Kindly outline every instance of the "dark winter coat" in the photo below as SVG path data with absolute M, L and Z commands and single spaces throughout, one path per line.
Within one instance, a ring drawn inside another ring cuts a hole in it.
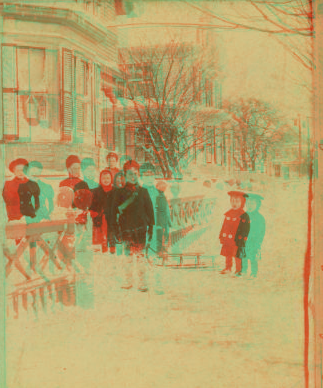
M 148 228 L 151 235 L 152 231 L 152 228 L 155 223 L 154 215 L 154 211 L 151 199 L 147 190 L 143 187 L 128 184 L 123 188 L 119 189 L 114 192 L 114 198 L 112 206 L 111 219 L 113 230 L 117 231 L 120 228 L 121 235 L 125 235 L 136 230 L 142 230 L 147 231 Z M 133 202 L 126 207 L 121 214 L 118 207 L 131 197 L 135 190 L 137 195 Z
M 112 190 L 105 192 L 101 185 L 92 191 L 93 195 L 92 204 L 89 210 L 99 214 L 91 219 L 93 219 L 93 224 L 96 228 L 102 226 L 102 217 L 105 216 L 107 220 L 108 225 L 111 223 L 110 220 L 112 201 Z
M 28 181 L 19 185 L 18 192 L 20 199 L 20 211 L 22 215 L 34 218 L 36 217 L 36 212 L 40 206 L 39 198 L 40 194 L 40 189 L 37 183 L 33 181 L 29 180 Z M 34 202 L 35 205 L 33 205 L 33 200 Z

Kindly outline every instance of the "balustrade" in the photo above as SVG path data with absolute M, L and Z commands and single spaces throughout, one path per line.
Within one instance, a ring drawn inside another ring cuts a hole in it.
M 30 307 L 37 313 L 37 300 L 45 310 L 49 300 L 54 304 L 58 302 L 65 306 L 75 305 L 75 284 L 77 279 L 81 279 L 85 274 L 84 269 L 76 259 L 75 246 L 76 234 L 74 216 L 70 215 L 67 219 L 51 221 L 44 221 L 27 225 L 23 224 L 13 224 L 9 223 L 6 227 L 6 242 L 3 250 L 4 256 L 7 260 L 6 269 L 6 284 L 8 300 L 7 311 L 8 315 L 13 308 L 14 316 L 18 317 L 20 305 L 26 312 Z
M 200 226 L 207 223 L 215 205 L 215 198 L 208 198 L 201 196 L 191 196 L 193 197 L 174 198 L 169 201 L 170 213 L 172 228 L 170 243 L 172 246 L 176 243 L 195 227 L 198 225 Z
M 48 306 L 54 307 L 58 302 L 63 306 L 76 305 L 76 294 L 77 282 L 88 276 L 86 266 L 90 252 L 82 249 L 84 241 L 78 242 L 84 235 L 84 231 L 79 230 L 79 225 L 75 224 L 75 217 L 73 211 L 70 211 L 67 218 L 30 224 L 10 223 L 6 226 L 6 241 L 3 251 L 6 261 L 6 284 L 8 300 L 7 307 L 8 315 L 13 310 L 13 316 L 18 317 L 20 311 L 37 313 L 39 307 L 46 310 Z M 208 218 L 214 209 L 215 199 L 201 196 L 182 197 L 169 200 L 171 222 L 170 245 L 174 245 L 194 228 L 202 226 L 208 222 Z

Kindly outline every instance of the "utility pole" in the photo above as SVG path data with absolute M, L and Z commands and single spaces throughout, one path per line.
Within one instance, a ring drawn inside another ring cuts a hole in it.
M 301 172 L 302 154 L 302 138 L 301 125 L 301 121 L 300 114 L 298 114 L 298 120 L 299 138 L 299 158 L 298 156 L 299 162 L 299 177 L 301 177 Z
M 4 257 L 3 250 L 6 238 L 5 233 L 5 223 L 4 204 L 2 196 L 0 196 L 0 256 L 1 260 L 0 269 L 0 387 L 7 388 L 6 377 L 6 282 L 5 267 L 6 261 Z M 3 28 L 3 15 L 0 14 L 0 94 L 0 159 L 1 163 L 0 172 L 0 186 L 2 190 L 4 184 L 5 174 L 5 149 L 4 138 L 3 101 L 2 83 L 3 75 L 2 63 L 3 59 L 2 54 Z

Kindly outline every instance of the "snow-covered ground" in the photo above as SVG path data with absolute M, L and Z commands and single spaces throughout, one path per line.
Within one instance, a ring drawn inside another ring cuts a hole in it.
M 224 263 L 219 254 L 218 236 L 223 214 L 227 210 L 229 201 L 225 193 L 218 196 L 217 206 L 210 227 L 198 235 L 188 234 L 183 243 L 187 250 L 199 249 L 216 256 L 214 269 L 186 270 L 152 267 L 150 277 L 150 291 L 143 294 L 134 289 L 127 291 L 120 289 L 121 275 L 121 262 L 116 256 L 97 254 L 94 258 L 92 268 L 95 291 L 95 305 L 93 309 L 71 308 L 39 315 L 38 319 L 24 318 L 7 321 L 7 376 L 9 388 L 55 388 L 86 387 L 199 388 L 245 388 L 288 388 L 304 387 L 303 370 L 303 347 L 302 272 L 306 241 L 307 219 L 307 189 L 305 184 L 299 184 L 284 190 L 280 185 L 267 189 L 261 210 L 267 222 L 266 236 L 263 246 L 258 278 L 253 280 L 220 275 L 218 271 Z M 158 272 L 165 294 L 157 296 L 155 280 Z

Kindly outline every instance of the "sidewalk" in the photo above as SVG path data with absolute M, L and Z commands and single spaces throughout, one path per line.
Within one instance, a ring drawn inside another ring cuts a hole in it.
M 120 262 L 116 256 L 99 254 L 94 257 L 93 271 L 95 288 L 95 309 L 83 310 L 78 307 L 39 317 L 39 321 L 27 320 L 8 321 L 7 342 L 8 388 L 66 388 L 75 387 L 122 388 L 126 387 L 159 388 L 215 388 L 254 388 L 286 388 L 303 387 L 303 345 L 302 272 L 306 224 L 306 209 L 296 205 L 306 200 L 306 192 L 300 192 L 297 196 L 280 193 L 264 202 L 263 213 L 267 222 L 266 239 L 263 246 L 263 257 L 259 267 L 259 278 L 252 280 L 221 275 L 215 270 L 182 270 L 167 268 L 160 269 L 165 290 L 165 295 L 155 295 L 154 290 L 154 276 L 150 277 L 150 291 L 144 295 L 135 289 L 128 291 L 120 289 Z M 215 230 L 211 229 L 199 237 L 206 242 L 217 244 Z

